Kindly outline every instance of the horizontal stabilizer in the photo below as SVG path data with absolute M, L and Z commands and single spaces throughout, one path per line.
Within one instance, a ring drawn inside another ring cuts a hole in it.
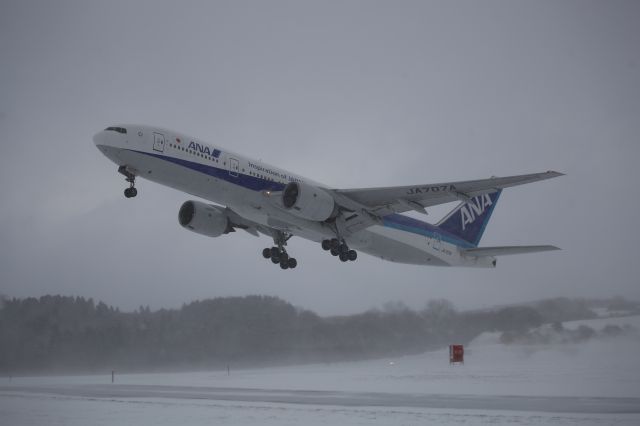
M 498 256 L 528 253 L 561 250 L 558 247 L 550 245 L 538 245 L 536 246 L 506 246 L 488 247 L 472 248 L 461 251 L 464 255 L 477 257 L 494 256 Z

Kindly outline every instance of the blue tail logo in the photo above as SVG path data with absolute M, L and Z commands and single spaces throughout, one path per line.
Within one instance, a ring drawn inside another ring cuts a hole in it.
M 461 226 L 463 231 L 465 231 L 467 225 L 471 225 L 471 227 L 477 218 L 482 216 L 482 215 L 489 206 L 493 205 L 492 201 L 488 194 L 484 194 L 483 196 L 475 197 L 469 202 L 462 205 L 460 210 L 461 222 Z
M 502 190 L 489 194 L 485 194 L 474 197 L 469 201 L 459 205 L 451 212 L 438 224 L 439 228 L 462 239 L 475 246 L 477 246 L 482 236 Z

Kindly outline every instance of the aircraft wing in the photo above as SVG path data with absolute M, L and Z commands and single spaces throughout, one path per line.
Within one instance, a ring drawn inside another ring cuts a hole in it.
M 462 250 L 464 255 L 475 257 L 497 256 L 518 254 L 540 252 L 556 250 L 561 250 L 558 247 L 550 245 L 539 245 L 537 246 L 508 246 L 486 247 L 481 247 Z
M 249 220 L 243 217 L 231 209 L 226 206 L 225 211 L 230 221 L 230 228 L 229 232 L 235 232 L 235 229 L 241 229 L 254 236 L 259 237 L 259 234 L 262 233 L 269 236 L 273 236 L 273 230 L 270 228 L 259 224 Z
M 564 174 L 554 171 L 505 177 L 494 177 L 486 179 L 406 186 L 354 189 L 335 189 L 331 190 L 335 200 L 345 211 L 345 226 L 348 231 L 354 232 L 380 222 L 384 216 L 394 213 L 400 213 L 413 210 L 426 214 L 426 207 L 457 201 L 467 201 L 476 196 L 497 191 L 501 189 L 557 177 Z
M 281 222 L 273 218 L 268 225 L 263 225 L 247 219 L 228 207 L 224 207 L 225 211 L 229 220 L 229 228 L 227 232 L 234 232 L 238 229 L 241 229 L 250 234 L 258 238 L 261 233 L 269 237 L 275 238 L 281 233 L 283 228 L 290 228 L 291 224 L 287 222 Z

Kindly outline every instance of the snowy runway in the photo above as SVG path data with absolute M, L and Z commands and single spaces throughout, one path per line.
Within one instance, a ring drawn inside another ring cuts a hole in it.
M 411 425 L 438 424 L 599 425 L 640 425 L 640 369 L 637 365 L 640 341 L 637 337 L 595 340 L 579 344 L 544 346 L 499 344 L 496 335 L 482 335 L 468 347 L 468 355 L 464 366 L 449 366 L 447 349 L 418 355 L 376 360 L 237 370 L 185 372 L 181 373 L 117 374 L 115 383 L 111 384 L 111 372 L 90 376 L 14 377 L 12 381 L 0 378 L 0 425 L 6 425 L 176 425 L 186 426 L 206 424 L 261 425 Z M 619 319 L 620 324 L 629 323 L 639 328 L 640 317 Z M 601 327 L 604 320 L 589 321 L 592 326 Z M 579 325 L 567 323 L 567 327 Z
M 203 401 L 308 405 L 322 406 L 407 408 L 433 408 L 451 410 L 488 410 L 537 411 L 551 413 L 599 413 L 603 414 L 620 413 L 640 414 L 640 398 L 601 397 L 515 396 L 487 395 L 452 395 L 384 393 L 369 392 L 365 393 L 326 391 L 289 391 L 273 389 L 247 389 L 202 387 L 110 384 L 105 385 L 31 386 L 0 387 L 0 396 L 19 398 L 63 398 L 83 400 L 127 401 L 151 399 L 156 400 L 164 399 L 178 401 Z
M 637 425 L 640 420 L 638 401 L 621 398 L 598 400 L 587 398 L 480 397 L 472 396 L 363 394 L 320 392 L 292 392 L 257 390 L 199 389 L 147 386 L 94 386 L 77 385 L 69 387 L 0 390 L 0 417 L 6 425 L 105 425 L 120 424 L 143 425 L 255 424 L 304 425 L 367 425 L 482 424 L 556 425 L 578 424 L 583 425 Z

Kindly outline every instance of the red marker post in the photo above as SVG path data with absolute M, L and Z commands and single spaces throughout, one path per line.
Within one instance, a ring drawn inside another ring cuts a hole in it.
M 464 349 L 463 345 L 449 345 L 449 360 L 450 364 L 464 364 Z

